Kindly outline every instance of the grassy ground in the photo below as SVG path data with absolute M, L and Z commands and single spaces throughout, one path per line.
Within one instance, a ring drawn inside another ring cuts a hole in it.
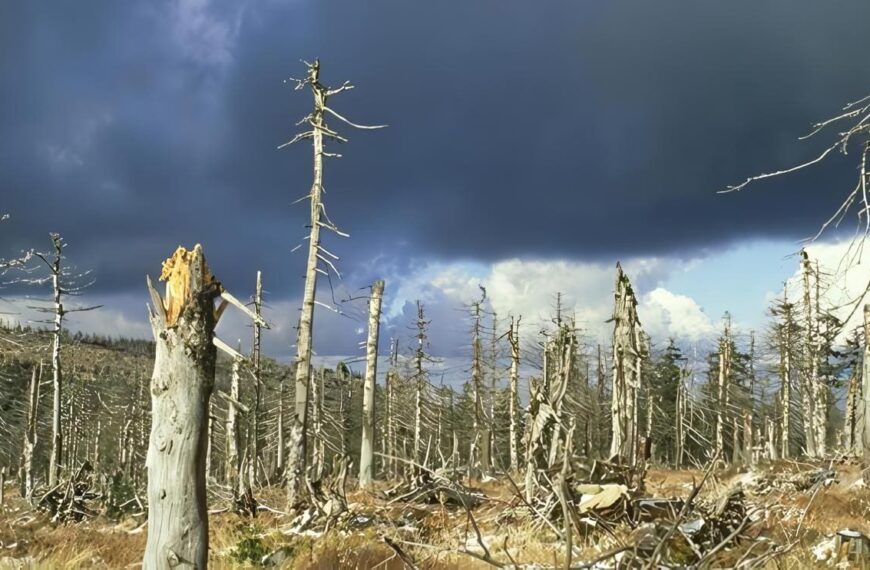
M 379 521 L 367 527 L 361 518 L 356 526 L 299 536 L 287 534 L 291 517 L 266 510 L 253 520 L 224 511 L 210 515 L 211 568 L 253 567 L 263 556 L 283 549 L 285 558 L 277 567 L 297 570 L 338 568 L 400 570 L 404 565 L 382 538 L 389 537 L 423 569 L 491 568 L 460 549 L 483 554 L 465 511 L 434 505 L 392 505 L 371 492 L 351 491 L 347 498 L 353 512 Z M 146 538 L 143 517 L 131 517 L 115 522 L 99 517 L 80 524 L 52 525 L 42 513 L 34 513 L 8 486 L 6 502 L 0 515 L 0 568 L 138 568 Z M 767 569 L 824 567 L 814 559 L 812 549 L 838 529 L 851 528 L 870 535 L 870 491 L 862 485 L 858 465 L 835 465 L 837 483 L 816 490 L 772 489 L 758 496 L 748 493 L 747 503 L 756 510 L 755 520 L 746 531 L 747 535 L 793 545 L 790 551 L 766 565 Z M 494 558 L 511 566 L 511 561 L 557 566 L 563 563 L 564 545 L 557 541 L 554 532 L 526 515 L 505 481 L 471 485 L 487 494 L 488 500 L 473 511 L 484 542 Z M 782 478 L 817 469 L 818 465 L 780 462 L 749 473 L 733 470 L 713 474 L 700 496 L 702 500 L 713 500 L 739 481 L 751 490 L 757 475 L 775 475 Z M 686 497 L 694 482 L 703 476 L 699 471 L 650 469 L 646 480 L 648 496 Z M 588 560 L 625 540 L 631 540 L 636 532 L 623 525 L 615 529 L 612 536 L 597 532 L 575 541 L 575 563 Z M 261 503 L 280 511 L 284 492 L 274 488 L 260 493 Z M 722 554 L 717 565 L 733 562 L 752 541 L 744 541 L 744 546 Z

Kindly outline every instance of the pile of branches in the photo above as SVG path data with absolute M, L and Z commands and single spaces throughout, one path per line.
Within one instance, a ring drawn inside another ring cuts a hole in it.
M 418 466 L 417 473 L 407 481 L 385 491 L 385 496 L 391 502 L 453 505 L 458 507 L 473 508 L 479 505 L 485 499 L 484 495 L 465 486 L 458 481 L 455 470 L 443 469 L 432 470 Z
M 95 517 L 98 513 L 97 509 L 91 507 L 90 503 L 97 501 L 102 498 L 102 494 L 94 490 L 94 471 L 92 466 L 89 462 L 85 461 L 71 478 L 59 483 L 44 493 L 37 502 L 38 509 L 49 514 L 52 521 L 57 523 L 72 522 L 79 522 L 86 517 Z
M 347 455 L 335 457 L 331 472 L 322 474 L 319 478 L 313 480 L 310 476 L 306 477 L 306 484 L 308 493 L 305 501 L 295 506 L 299 514 L 293 519 L 287 534 L 299 534 L 319 527 L 323 527 L 323 532 L 351 518 L 346 497 L 346 484 L 350 463 Z

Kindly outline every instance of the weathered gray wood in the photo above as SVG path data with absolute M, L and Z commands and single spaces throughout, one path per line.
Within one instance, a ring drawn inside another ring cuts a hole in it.
M 369 306 L 368 335 L 366 346 L 366 368 L 363 392 L 363 414 L 359 474 L 359 485 L 364 488 L 370 486 L 373 479 L 374 442 L 375 420 L 375 390 L 377 371 L 378 346 L 381 308 L 384 289 L 384 281 L 378 280 L 372 284 Z
M 27 413 L 27 422 L 25 432 L 22 459 L 21 489 L 23 497 L 30 501 L 34 488 L 33 460 L 37 439 L 37 419 L 39 396 L 39 390 L 42 373 L 42 361 L 38 366 L 34 366 L 30 383 Z
M 863 357 L 861 403 L 858 407 L 859 414 L 858 427 L 860 434 L 858 450 L 857 448 L 855 452 L 866 459 L 864 460 L 870 460 L 870 304 L 865 304 L 864 309 L 864 353 Z
M 62 291 L 60 284 L 62 252 L 63 245 L 59 235 L 51 234 L 54 250 L 54 254 L 50 266 L 53 297 L 54 326 L 52 330 L 52 354 L 51 358 L 53 395 L 52 414 L 52 444 L 49 469 L 49 486 L 53 487 L 58 483 L 61 467 L 61 458 L 63 450 L 63 435 L 61 421 L 62 389 L 61 352 L 61 336 L 65 311 L 61 301 Z
M 150 388 L 152 399 L 152 426 L 146 463 L 148 470 L 148 535 L 143 564 L 144 570 L 161 570 L 173 568 L 207 568 L 208 530 L 206 483 L 206 461 L 208 437 L 208 410 L 215 377 L 216 348 L 213 343 L 215 319 L 214 300 L 219 294 L 220 286 L 210 273 L 204 259 L 201 246 L 197 245 L 191 252 L 180 247 L 164 264 L 162 278 L 167 281 L 165 302 L 152 308 L 151 323 L 156 345 L 155 363 Z
M 614 323 L 613 346 L 613 379 L 611 403 L 612 431 L 610 451 L 610 458 L 634 465 L 637 457 L 637 413 L 641 376 L 641 331 L 636 309 L 637 301 L 629 280 L 618 262 L 615 290 L 615 305 L 612 319 Z
M 518 387 L 519 383 L 520 350 L 519 335 L 519 328 L 521 317 L 517 318 L 511 317 L 511 324 L 508 333 L 508 341 L 511 353 L 511 363 L 509 375 L 509 416 L 510 420 L 509 433 L 510 440 L 509 445 L 510 469 L 512 473 L 516 473 L 520 470 L 518 445 L 519 431 L 519 413 L 518 409 L 519 401 Z

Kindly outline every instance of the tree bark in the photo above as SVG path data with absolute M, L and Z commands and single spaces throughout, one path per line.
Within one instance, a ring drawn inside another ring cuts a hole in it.
M 313 148 L 313 180 L 309 196 L 310 206 L 310 230 L 308 238 L 309 244 L 302 303 L 297 339 L 297 354 L 295 362 L 295 405 L 289 443 L 290 449 L 288 460 L 288 500 L 291 505 L 296 503 L 303 492 L 307 458 L 307 434 L 308 388 L 312 375 L 311 355 L 312 351 L 313 323 L 319 259 L 323 184 L 323 157 L 324 151 L 323 138 L 325 126 L 324 115 L 328 91 L 319 83 L 320 64 L 316 62 L 308 70 L 314 101 L 314 109 L 310 117 Z
M 370 486 L 373 479 L 375 418 L 375 396 L 380 318 L 382 300 L 384 289 L 384 281 L 378 280 L 373 283 L 369 309 L 368 335 L 366 347 L 366 368 L 363 393 L 363 415 L 359 478 L 360 486 L 364 488 Z
M 816 419 L 815 408 L 817 393 L 818 371 L 815 345 L 813 307 L 811 299 L 810 280 L 811 267 L 806 251 L 802 249 L 801 253 L 802 259 L 801 263 L 803 286 L 803 301 L 805 313 L 804 340 L 804 351 L 803 368 L 801 372 L 802 383 L 801 390 L 803 428 L 807 457 L 817 457 L 815 423 Z
M 209 543 L 206 486 L 206 466 L 208 410 L 215 377 L 216 348 L 213 343 L 215 322 L 214 300 L 219 294 L 220 285 L 210 273 L 204 259 L 201 246 L 197 245 L 191 252 L 180 247 L 164 264 L 161 278 L 167 281 L 165 300 L 149 285 L 153 305 L 150 319 L 156 344 L 155 364 L 150 387 L 152 398 L 152 423 L 147 460 L 149 513 L 147 542 L 143 562 L 144 570 L 161 570 L 173 568 L 206 569 Z
M 37 419 L 40 383 L 42 374 L 42 361 L 38 366 L 34 366 L 30 383 L 27 413 L 27 420 L 22 457 L 22 496 L 30 501 L 34 488 L 33 459 L 37 442 Z
M 615 303 L 613 317 L 614 326 L 613 343 L 613 379 L 611 403 L 612 434 L 610 452 L 610 459 L 622 461 L 634 466 L 637 454 L 637 436 L 638 432 L 637 419 L 638 394 L 641 378 L 641 353 L 639 324 L 636 309 L 637 302 L 629 280 L 623 271 L 620 264 L 617 264 L 617 276 L 615 288 Z
M 518 393 L 519 383 L 520 350 L 519 339 L 519 328 L 520 320 L 512 317 L 508 337 L 511 353 L 511 364 L 509 376 L 509 395 L 510 439 L 509 447 L 510 461 L 510 469 L 512 473 L 518 473 L 520 468 L 519 463 L 518 439 L 519 435 L 519 397 Z
M 49 487 L 54 487 L 58 482 L 60 476 L 63 447 L 63 436 L 61 420 L 62 392 L 61 347 L 61 336 L 65 311 L 61 300 L 62 290 L 60 285 L 62 250 L 62 243 L 59 236 L 52 234 L 54 254 L 50 268 L 53 292 L 54 320 L 54 327 L 52 333 L 52 384 L 53 388 L 52 443 L 49 470 Z
M 239 486 L 241 463 L 241 437 L 236 402 L 240 402 L 240 369 L 241 363 L 239 359 L 234 359 L 232 366 L 230 392 L 230 399 L 227 403 L 227 410 L 225 428 L 225 439 L 226 443 L 225 456 L 225 482 L 235 491 Z
M 260 425 L 262 378 L 261 351 L 262 339 L 262 326 L 258 320 L 262 314 L 262 271 L 257 271 L 254 301 L 254 312 L 257 318 L 253 323 L 254 333 L 251 362 L 255 393 L 254 409 L 252 413 L 253 433 L 250 456 L 251 474 L 253 478 L 260 461 Z
M 865 342 L 863 360 L 862 379 L 861 404 L 859 407 L 860 417 L 858 425 L 860 432 L 860 453 L 866 460 L 870 460 L 870 304 L 864 305 L 864 340 Z

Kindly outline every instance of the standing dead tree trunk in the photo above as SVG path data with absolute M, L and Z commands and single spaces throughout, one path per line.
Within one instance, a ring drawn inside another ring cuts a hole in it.
M 486 298 L 486 290 L 481 286 L 482 295 L 480 300 L 473 302 L 471 306 L 473 323 L 472 328 L 472 357 L 471 380 L 474 401 L 473 428 L 473 438 L 470 451 L 469 462 L 470 473 L 476 471 L 481 477 L 489 474 L 491 467 L 491 442 L 489 422 L 484 404 L 485 392 L 482 375 L 482 343 L 481 339 L 482 329 L 482 306 Z
M 427 340 L 427 328 L 429 323 L 425 320 L 424 305 L 418 299 L 416 303 L 417 311 L 416 327 L 417 331 L 417 345 L 414 355 L 414 384 L 415 388 L 414 409 L 414 427 L 413 444 L 414 462 L 427 467 L 422 456 L 423 438 L 423 399 L 428 380 L 427 374 L 423 364 L 427 357 L 425 351 Z
M 307 77 L 296 81 L 296 91 L 309 86 L 313 96 L 314 110 L 299 122 L 308 124 L 312 129 L 297 134 L 294 138 L 278 147 L 280 149 L 302 140 L 311 139 L 313 146 L 313 180 L 310 192 L 306 197 L 310 203 L 310 225 L 308 251 L 302 305 L 297 336 L 297 353 L 295 361 L 295 409 L 290 437 L 290 447 L 288 483 L 288 498 L 291 505 L 296 503 L 305 486 L 303 482 L 306 472 L 307 449 L 306 438 L 308 399 L 308 388 L 312 375 L 311 356 L 312 350 L 313 321 L 318 272 L 326 272 L 318 266 L 322 263 L 329 269 L 335 271 L 335 266 L 329 258 L 337 260 L 336 256 L 322 247 L 320 232 L 321 228 L 332 230 L 338 235 L 346 237 L 329 218 L 322 200 L 323 190 L 323 157 L 340 157 L 337 153 L 327 153 L 324 148 L 324 138 L 339 142 L 347 140 L 329 127 L 326 122 L 327 114 L 355 128 L 368 129 L 382 128 L 384 126 L 364 126 L 353 123 L 327 106 L 329 98 L 354 87 L 346 81 L 341 87 L 331 89 L 320 82 L 320 61 L 316 60 L 311 64 L 306 63 Z
M 225 426 L 225 481 L 233 490 L 234 495 L 239 486 L 241 462 L 241 439 L 238 403 L 240 402 L 241 358 L 233 358 L 230 392 L 227 404 L 227 410 Z
M 843 445 L 845 453 L 850 456 L 855 455 L 860 435 L 858 431 L 859 407 L 862 401 L 861 392 L 861 357 L 857 355 L 862 345 L 863 332 L 856 329 L 848 342 L 850 349 L 850 376 L 848 380 L 843 433 Z
M 870 460 L 870 304 L 864 304 L 864 350 L 862 370 L 862 380 L 861 401 L 858 407 L 859 417 L 858 423 L 859 439 L 857 452 L 867 460 Z
M 387 401 L 386 410 L 386 440 L 385 444 L 387 459 L 387 469 L 388 477 L 392 479 L 398 476 L 397 461 L 398 446 L 397 439 L 396 396 L 398 377 L 398 339 L 391 340 L 390 363 L 390 367 L 386 376 L 386 397 Z
M 810 457 L 817 457 L 817 452 L 815 422 L 816 418 L 815 408 L 818 391 L 818 360 L 816 354 L 814 330 L 815 332 L 813 305 L 811 298 L 811 286 L 810 282 L 812 270 L 806 250 L 801 250 L 801 266 L 803 286 L 803 299 L 805 323 L 804 328 L 804 355 L 801 373 L 801 390 L 803 429 L 805 438 L 806 454 Z
M 521 317 L 515 318 L 511 316 L 511 324 L 508 333 L 508 341 L 511 353 L 511 363 L 509 377 L 509 409 L 510 427 L 509 438 L 510 469 L 512 473 L 517 473 L 520 468 L 519 462 L 518 441 L 520 432 L 519 425 L 519 396 L 518 392 L 519 384 L 520 351 L 519 336 L 519 329 Z
M 720 342 L 719 351 L 716 416 L 714 457 L 724 458 L 724 429 L 727 417 L 729 398 L 732 351 L 731 328 L 730 316 L 726 312 L 724 327 L 724 332 Z
M 780 458 L 787 459 L 791 457 L 792 409 L 791 396 L 792 372 L 792 345 L 797 328 L 793 314 L 793 304 L 788 301 L 788 288 L 786 283 L 783 294 L 783 300 L 777 303 L 771 311 L 774 316 L 779 318 L 776 328 L 775 341 L 779 352 L 781 384 L 780 397 L 781 419 L 780 430 Z M 769 430 L 768 436 L 773 436 L 773 431 Z
M 52 371 L 53 402 L 52 411 L 52 444 L 49 469 L 49 487 L 57 485 L 60 474 L 63 435 L 61 423 L 62 388 L 61 355 L 61 336 L 65 312 L 61 301 L 62 291 L 60 284 L 61 265 L 63 242 L 58 234 L 52 234 L 51 237 L 54 248 L 54 256 L 50 259 L 42 258 L 48 264 L 51 275 L 53 294 L 54 320 L 54 327 L 52 331 L 52 355 L 51 359 Z
M 38 366 L 34 366 L 30 383 L 28 405 L 26 417 L 26 425 L 22 456 L 21 485 L 21 495 L 29 501 L 31 499 L 34 488 L 33 461 L 37 440 L 37 417 L 39 402 L 39 395 L 42 372 L 42 361 Z
M 144 570 L 170 569 L 181 565 L 203 569 L 207 567 L 208 543 L 208 524 L 205 467 L 209 402 L 215 379 L 216 348 L 213 342 L 216 319 L 214 300 L 220 293 L 220 285 L 211 274 L 204 259 L 201 246 L 196 245 L 191 252 L 181 247 L 164 263 L 161 278 L 167 282 L 164 299 L 148 282 L 152 303 L 150 318 L 156 346 L 155 364 L 151 384 L 152 406 L 152 424 L 147 461 L 149 514 L 147 542 L 143 562 Z
M 640 383 L 641 352 L 640 337 L 640 324 L 637 314 L 637 300 L 628 278 L 618 263 L 615 291 L 615 305 L 612 319 L 614 323 L 613 344 L 613 380 L 611 406 L 612 426 L 612 436 L 610 450 L 610 457 L 627 463 L 634 467 L 637 457 L 637 412 Z
M 52 354 L 51 360 L 53 393 L 52 414 L 52 446 L 49 458 L 49 486 L 53 488 L 58 482 L 62 468 L 64 430 L 62 424 L 63 381 L 61 361 L 61 345 L 64 317 L 71 312 L 88 311 L 99 308 L 99 306 L 83 307 L 72 309 L 64 306 L 64 296 L 75 296 L 90 283 L 81 283 L 86 274 L 72 275 L 63 265 L 64 258 L 63 251 L 66 245 L 59 234 L 51 232 L 52 249 L 50 253 L 32 252 L 43 263 L 48 272 L 47 277 L 31 281 L 37 284 L 51 284 L 52 300 L 49 307 L 32 307 L 40 312 L 51 314 Z
M 250 454 L 249 471 L 250 484 L 253 485 L 257 470 L 261 460 L 260 443 L 260 420 L 262 392 L 262 364 L 261 359 L 262 349 L 262 326 L 259 321 L 262 317 L 262 272 L 257 270 L 255 293 L 253 301 L 253 311 L 256 317 L 253 324 L 253 340 L 251 358 L 251 370 L 253 378 L 255 391 L 255 399 L 252 413 L 253 433 L 251 444 L 252 450 Z
M 363 392 L 363 415 L 360 458 L 359 477 L 360 486 L 364 488 L 370 486 L 373 479 L 375 415 L 375 395 L 381 306 L 384 289 L 384 280 L 378 280 L 373 283 L 369 305 L 368 336 L 366 346 L 366 368 Z

